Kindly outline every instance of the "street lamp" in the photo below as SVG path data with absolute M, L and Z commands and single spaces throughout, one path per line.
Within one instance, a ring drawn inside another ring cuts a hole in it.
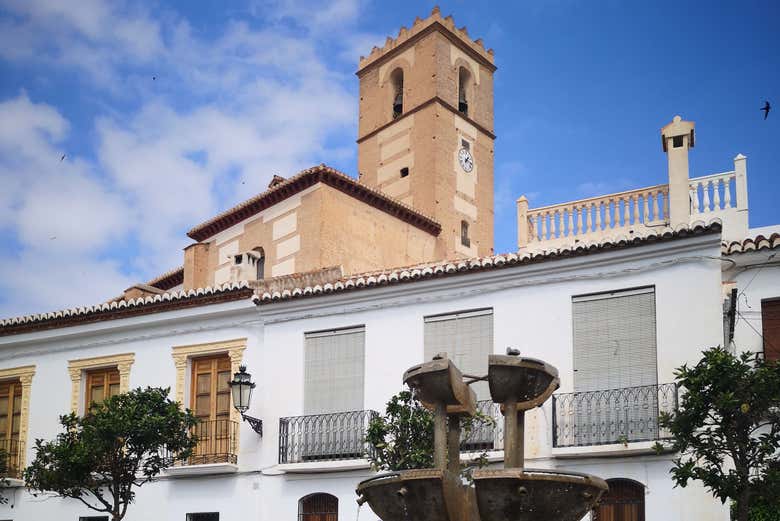
M 253 430 L 261 436 L 263 435 L 262 420 L 245 414 L 250 405 L 253 390 L 256 384 L 251 381 L 251 374 L 246 372 L 246 366 L 243 365 L 239 367 L 239 372 L 234 373 L 233 380 L 229 382 L 231 390 L 234 407 L 240 413 L 243 420 L 248 422 Z

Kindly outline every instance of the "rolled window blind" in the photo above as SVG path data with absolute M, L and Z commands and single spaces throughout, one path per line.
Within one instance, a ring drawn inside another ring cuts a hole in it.
M 360 410 L 363 410 L 364 387 L 365 331 L 362 327 L 305 334 L 304 415 Z
M 656 317 L 654 288 L 642 288 L 633 290 L 578 297 L 573 298 L 574 388 L 575 392 L 622 388 L 657 384 Z
M 436 354 L 440 352 L 446 352 L 450 358 L 464 374 L 485 375 L 488 369 L 488 355 L 493 353 L 493 309 L 483 309 L 429 317 L 425 317 L 424 346 L 425 361 L 429 360 Z M 487 382 L 479 382 L 472 385 L 479 401 L 491 398 Z

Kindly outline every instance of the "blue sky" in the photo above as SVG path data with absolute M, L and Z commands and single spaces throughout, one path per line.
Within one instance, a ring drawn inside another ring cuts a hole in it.
M 356 170 L 357 59 L 417 16 L 427 17 L 433 2 L 335 0 L 328 2 L 276 0 L 161 2 L 0 0 L 0 261 L 0 317 L 98 302 L 116 295 L 133 282 L 146 280 L 181 264 L 187 228 L 264 189 L 273 174 L 289 175 L 321 161 L 354 175 Z M 497 2 L 439 2 L 443 11 L 496 51 L 496 251 L 513 251 L 515 242 L 514 199 L 528 194 L 532 207 L 665 182 L 666 166 L 658 130 L 676 114 L 697 122 L 697 145 L 691 156 L 692 177 L 732 169 L 735 154 L 747 154 L 751 226 L 777 224 L 775 194 L 780 157 L 780 3 L 771 0 L 746 2 L 646 2 L 552 0 Z M 765 122 L 759 110 L 767 98 L 777 107 Z

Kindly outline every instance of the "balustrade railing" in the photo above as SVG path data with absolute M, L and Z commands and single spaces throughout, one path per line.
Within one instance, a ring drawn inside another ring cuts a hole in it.
M 571 202 L 527 210 L 528 230 L 527 245 L 558 240 L 571 240 L 595 237 L 612 231 L 665 222 L 668 218 L 668 184 L 649 187 Z
M 660 412 L 671 412 L 677 409 L 677 388 L 675 384 L 654 385 L 605 390 L 559 394 L 553 395 L 553 447 L 586 446 L 666 439 L 670 437 L 670 433 L 659 426 L 658 420 Z
M 23 449 L 18 439 L 1 438 L 0 441 L 0 458 L 2 458 L 2 463 L 0 463 L 4 469 L 4 475 L 9 478 L 16 479 L 20 479 L 23 471 L 23 464 L 22 460 L 23 454 Z
M 279 463 L 292 463 L 318 461 L 331 461 L 363 458 L 373 449 L 365 440 L 366 430 L 371 419 L 379 413 L 369 410 L 279 418 Z
M 738 199 L 736 185 L 737 176 L 736 171 L 732 171 L 690 179 L 689 183 L 691 206 L 691 216 L 695 217 L 697 215 L 718 212 L 738 207 Z
M 184 466 L 223 463 L 229 463 L 236 464 L 238 451 L 237 438 L 239 426 L 238 422 L 227 419 L 201 421 L 193 428 L 192 433 L 197 439 L 197 445 L 190 457 L 183 460 L 178 458 L 170 452 L 166 452 L 166 456 L 173 459 L 172 466 Z
M 462 430 L 461 453 L 481 453 L 486 451 L 503 450 L 503 417 L 500 410 L 500 404 L 496 404 L 489 400 L 486 400 L 477 402 L 477 410 L 484 415 L 490 417 L 495 421 L 493 425 L 485 423 L 473 422 L 471 429 L 467 432 Z

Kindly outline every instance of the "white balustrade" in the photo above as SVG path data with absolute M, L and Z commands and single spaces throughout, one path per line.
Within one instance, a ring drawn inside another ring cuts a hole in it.
M 662 223 L 668 220 L 668 184 L 650 187 L 572 202 L 527 210 L 527 218 L 529 225 L 528 241 L 529 245 L 566 239 L 567 241 L 598 237 L 616 231 L 625 230 Z
M 691 216 L 694 217 L 699 214 L 704 214 L 727 211 L 737 207 L 737 197 L 732 197 L 732 193 L 736 188 L 736 172 L 732 171 L 690 179 L 689 183 L 691 202 Z

